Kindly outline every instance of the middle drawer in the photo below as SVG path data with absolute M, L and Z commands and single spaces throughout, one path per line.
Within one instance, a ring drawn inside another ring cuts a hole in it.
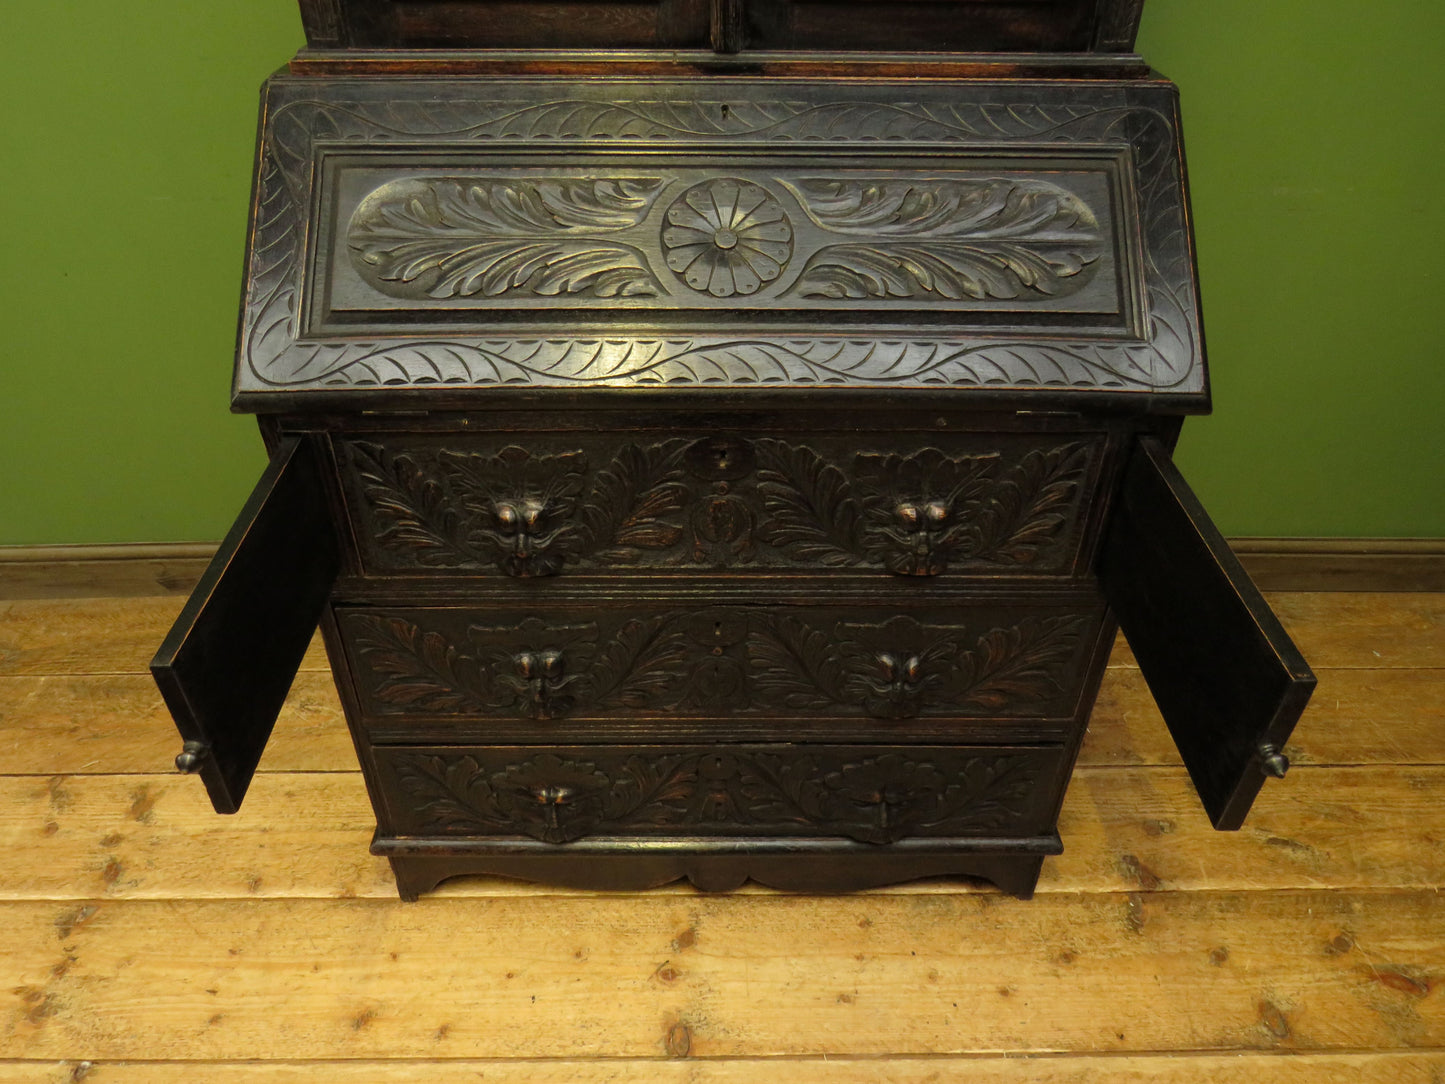
M 995 731 L 1017 737 L 1021 727 L 1040 739 L 1063 736 L 1074 718 L 1100 642 L 1103 603 L 1043 596 L 913 606 L 698 601 L 674 598 L 640 600 L 574 596 L 544 603 L 501 602 L 428 606 L 337 606 L 337 622 L 362 719 L 373 741 L 413 741 L 462 733 L 519 741 L 608 740 L 643 730 L 655 737 L 739 740 L 748 736 L 803 739 L 845 734 L 858 740 L 914 740 Z

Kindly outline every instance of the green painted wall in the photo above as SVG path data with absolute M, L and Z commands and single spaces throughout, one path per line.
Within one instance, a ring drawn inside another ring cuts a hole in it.
M 1183 89 L 1217 416 L 1188 422 L 1179 459 L 1227 534 L 1445 536 L 1445 338 L 1438 333 L 1445 206 L 1442 197 L 1445 7 L 1436 0 L 1149 0 L 1140 49 Z M 258 86 L 302 41 L 294 0 L 156 0 L 122 5 L 100 0 L 49 0 L 7 9 L 0 53 L 0 203 L 8 220 L 0 266 L 0 544 L 217 539 L 224 531 L 263 464 L 253 420 L 226 412 Z

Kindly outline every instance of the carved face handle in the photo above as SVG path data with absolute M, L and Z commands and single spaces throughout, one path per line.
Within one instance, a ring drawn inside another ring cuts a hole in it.
M 949 519 L 949 509 L 943 501 L 932 500 L 922 503 L 911 501 L 902 501 L 894 508 L 894 516 L 907 531 L 914 532 L 933 530 L 943 525 Z
M 562 650 L 549 648 L 538 651 L 525 651 L 513 656 L 519 676 L 530 682 L 540 682 L 549 686 L 556 686 L 564 677 L 565 666 Z
M 529 498 L 502 501 L 496 502 L 495 509 L 499 532 L 505 536 L 521 538 L 540 534 L 545 528 L 547 509 L 543 502 Z
M 883 670 L 885 680 L 892 685 L 910 685 L 915 683 L 921 678 L 921 659 L 916 655 L 901 656 L 886 652 L 877 654 L 877 659 Z
M 533 718 L 542 719 L 557 718 L 571 710 L 575 698 L 565 691 L 572 681 L 565 673 L 565 661 L 561 649 L 546 648 L 538 650 L 526 650 L 513 655 L 513 661 L 518 679 L 515 683 L 519 694 L 519 705 L 524 713 Z

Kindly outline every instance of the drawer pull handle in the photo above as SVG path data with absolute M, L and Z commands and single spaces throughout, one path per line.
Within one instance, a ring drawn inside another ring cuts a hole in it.
M 563 652 L 555 647 L 536 650 L 527 650 L 514 654 L 512 658 L 515 674 L 508 682 L 524 714 L 531 718 L 545 720 L 563 716 L 572 710 L 576 698 L 565 691 L 573 684 L 573 676 L 566 674 Z
M 1289 759 L 1271 743 L 1261 743 L 1257 750 L 1262 769 L 1269 776 L 1280 779 L 1285 777 L 1290 765 Z
M 178 771 L 185 774 L 193 774 L 199 771 L 202 765 L 209 755 L 211 748 L 208 743 L 196 740 L 188 740 L 183 743 L 182 752 L 176 756 L 174 763 Z

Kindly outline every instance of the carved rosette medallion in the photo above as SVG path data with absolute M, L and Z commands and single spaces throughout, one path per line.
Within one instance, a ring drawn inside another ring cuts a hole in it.
M 718 298 L 752 294 L 779 276 L 793 254 L 793 229 L 780 203 L 762 187 L 746 180 L 722 178 L 695 185 L 682 194 L 668 209 L 661 240 L 667 265 L 690 287 Z

